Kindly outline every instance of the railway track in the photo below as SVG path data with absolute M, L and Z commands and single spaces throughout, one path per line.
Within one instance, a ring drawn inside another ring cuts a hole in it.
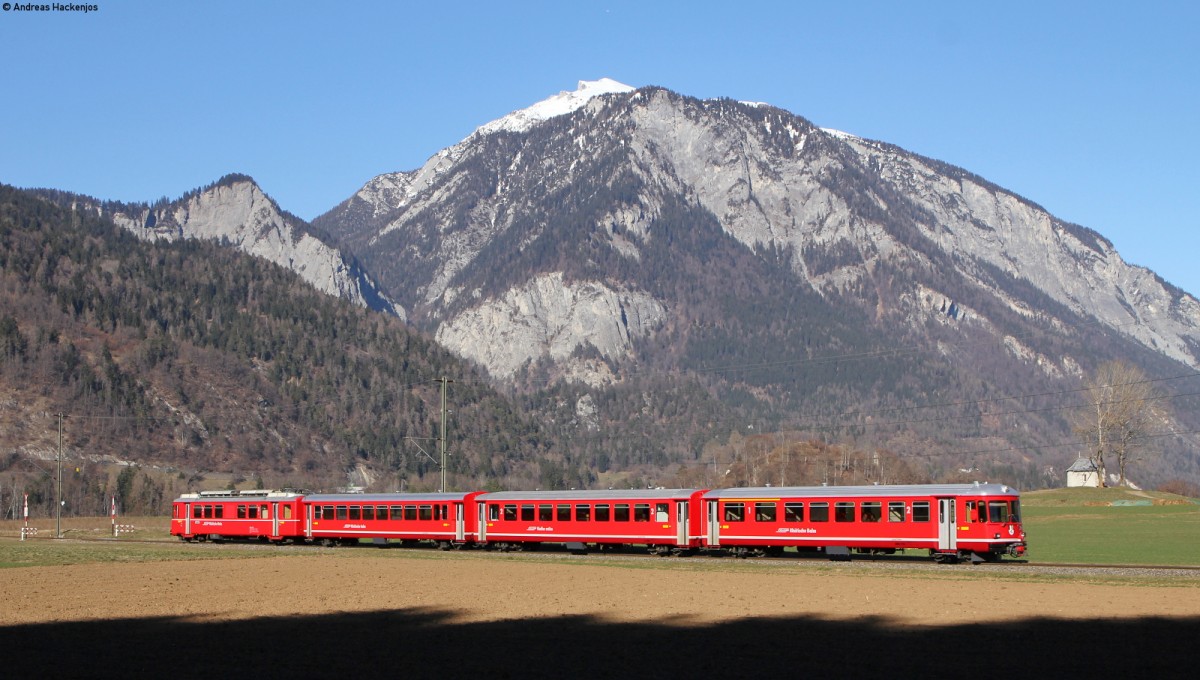
M 834 562 L 823 556 L 788 553 L 782 556 L 740 558 L 729 555 L 711 555 L 701 554 L 691 557 L 666 557 L 649 554 L 635 548 L 609 552 L 595 552 L 580 556 L 553 545 L 543 545 L 539 549 L 504 553 L 475 549 L 449 551 L 445 554 L 503 555 L 507 558 L 592 560 L 600 563 L 609 562 L 654 560 L 666 564 L 674 562 L 684 563 L 693 559 L 766 564 L 826 566 L 831 565 L 853 565 L 865 568 L 947 571 L 972 570 L 1011 570 L 1015 573 L 1042 573 L 1046 574 L 1125 577 L 1144 576 L 1158 578 L 1200 579 L 1200 565 L 1116 564 L 1041 562 L 1024 559 L 1005 559 L 1000 562 L 972 564 L 968 562 L 953 564 L 935 564 L 925 554 L 876 555 L 856 554 L 847 562 Z M 311 552 L 379 550 L 380 546 L 365 544 L 354 547 L 329 548 L 312 545 L 278 545 L 254 542 L 230 541 L 216 544 L 204 544 L 207 549 L 273 551 L 288 554 Z M 40 536 L 26 540 L 39 541 L 62 541 L 190 547 L 202 545 L 160 539 L 138 538 L 116 538 L 105 536 L 70 536 L 57 540 L 49 536 Z M 402 548 L 395 544 L 389 544 L 383 549 L 422 553 L 443 553 L 431 544 Z

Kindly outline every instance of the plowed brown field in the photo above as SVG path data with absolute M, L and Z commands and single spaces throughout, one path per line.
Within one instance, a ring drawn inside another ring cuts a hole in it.
M 596 677 L 834 673 L 839 677 L 907 676 L 941 669 L 1114 677 L 1129 674 L 1190 677 L 1192 649 L 1200 635 L 1200 590 L 1195 583 L 1115 585 L 1082 581 L 1014 580 L 999 566 L 947 568 L 916 572 L 807 564 L 751 566 L 735 560 L 604 560 L 591 557 L 534 557 L 361 549 L 315 550 L 249 559 L 33 567 L 0 570 L 0 667 L 61 677 L 237 675 L 440 677 Z

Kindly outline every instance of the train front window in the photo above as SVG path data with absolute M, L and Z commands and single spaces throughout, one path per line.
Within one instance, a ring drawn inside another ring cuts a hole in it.
M 1009 505 L 1008 501 L 988 501 L 989 521 L 993 523 L 1005 523 L 1009 521 Z

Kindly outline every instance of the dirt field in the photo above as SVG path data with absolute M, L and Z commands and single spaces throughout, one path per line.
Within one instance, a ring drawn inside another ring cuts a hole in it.
M 364 548 L 265 558 L 24 568 L 0 570 L 0 653 L 6 675 L 16 667 L 60 677 L 131 675 L 192 677 L 232 671 L 270 675 L 453 677 L 480 674 L 503 677 L 622 677 L 646 673 L 668 677 L 714 673 L 829 672 L 848 677 L 925 673 L 945 667 L 1065 676 L 1097 674 L 1103 677 L 1150 673 L 1168 677 L 1192 677 L 1191 652 L 1200 633 L 1200 588 L 1195 586 L 1124 586 L 982 578 L 957 568 L 918 573 L 805 564 L 763 568 L 732 560 L 697 569 L 686 560 L 600 561 L 586 557 L 553 559 L 425 552 L 413 556 Z

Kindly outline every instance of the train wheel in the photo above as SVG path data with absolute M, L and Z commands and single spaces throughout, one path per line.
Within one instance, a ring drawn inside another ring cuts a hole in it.
M 451 548 L 451 543 L 448 541 L 438 541 L 437 546 L 440 550 L 445 551 L 449 551 Z

